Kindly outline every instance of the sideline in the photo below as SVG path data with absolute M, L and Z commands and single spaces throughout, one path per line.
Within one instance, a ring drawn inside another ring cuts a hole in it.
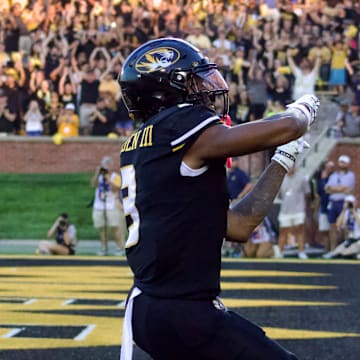
M 37 243 L 43 239 L 35 240 L 30 240 L 12 239 L 10 240 L 0 240 L 0 254 L 33 255 L 34 255 L 37 247 Z M 97 255 L 97 253 L 101 248 L 100 244 L 100 240 L 77 240 L 77 250 L 76 255 Z M 109 253 L 111 254 L 115 252 L 116 248 L 114 241 L 109 241 Z M 47 238 L 43 240 L 48 240 Z

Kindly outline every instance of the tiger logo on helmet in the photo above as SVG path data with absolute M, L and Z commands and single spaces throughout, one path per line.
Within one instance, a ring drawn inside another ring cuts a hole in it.
M 141 57 L 137 61 L 135 66 L 137 71 L 141 73 L 147 73 L 157 71 L 163 69 L 165 69 L 174 64 L 179 60 L 180 54 L 178 50 L 174 48 L 169 48 L 161 47 L 147 52 Z

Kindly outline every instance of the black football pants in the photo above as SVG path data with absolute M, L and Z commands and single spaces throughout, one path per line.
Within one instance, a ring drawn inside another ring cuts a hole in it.
M 155 360 L 246 360 L 297 360 L 296 356 L 283 348 L 276 342 L 268 338 L 261 328 L 235 313 L 215 306 L 213 301 L 165 299 L 155 298 L 142 294 L 134 299 L 132 323 L 134 340 L 138 346 L 148 353 Z

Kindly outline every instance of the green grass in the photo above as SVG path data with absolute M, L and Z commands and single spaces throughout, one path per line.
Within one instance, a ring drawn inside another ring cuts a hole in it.
M 93 197 L 94 189 L 90 187 L 90 179 L 92 174 L 86 173 L 79 174 L 0 174 L 0 239 L 46 239 L 47 231 L 60 213 L 64 212 L 68 213 L 72 222 L 76 225 L 79 239 L 98 239 L 98 235 L 92 224 L 91 207 L 87 207 Z

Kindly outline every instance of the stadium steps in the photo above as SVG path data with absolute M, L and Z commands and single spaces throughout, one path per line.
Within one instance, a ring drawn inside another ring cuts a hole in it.
M 334 128 L 336 115 L 338 111 L 338 105 L 326 97 L 321 98 L 321 106 L 320 106 L 317 120 L 314 124 L 311 129 L 304 137 L 305 139 L 310 145 L 310 149 L 304 149 L 303 153 L 300 155 L 297 162 L 301 171 L 309 177 L 313 175 L 320 165 L 328 156 L 337 143 L 337 139 L 334 133 L 333 128 Z

